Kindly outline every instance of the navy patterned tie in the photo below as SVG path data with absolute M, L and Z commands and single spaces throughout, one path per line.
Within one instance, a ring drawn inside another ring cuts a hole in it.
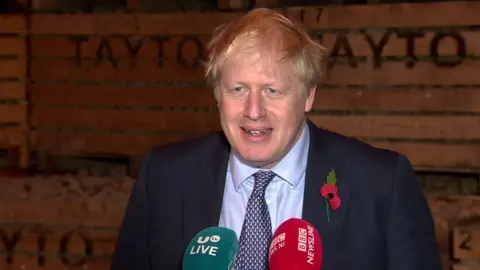
M 268 171 L 259 171 L 253 175 L 255 180 L 253 191 L 248 201 L 245 218 L 242 229 L 239 241 L 239 250 L 236 257 L 235 266 L 235 270 L 264 270 L 268 269 L 268 251 L 272 235 L 272 229 L 269 211 L 265 199 L 265 191 L 268 185 L 274 177 L 275 173 Z

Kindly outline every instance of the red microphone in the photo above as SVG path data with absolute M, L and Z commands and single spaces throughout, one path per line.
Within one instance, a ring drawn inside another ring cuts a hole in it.
M 321 239 L 318 230 L 311 224 L 301 219 L 291 218 L 280 225 L 275 232 L 272 238 L 269 251 L 269 270 L 319 270 L 322 263 L 323 249 Z

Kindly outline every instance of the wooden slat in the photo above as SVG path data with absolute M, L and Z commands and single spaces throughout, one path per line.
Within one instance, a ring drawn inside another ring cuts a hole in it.
M 77 155 L 94 154 L 144 155 L 151 147 L 180 140 L 188 137 L 161 135 L 135 134 L 114 134 L 59 132 L 35 131 L 32 138 L 32 148 L 45 151 L 59 154 Z M 407 155 L 415 166 L 422 167 L 430 167 L 458 169 L 469 169 L 480 170 L 480 145 L 476 144 L 452 144 L 430 143 L 400 142 L 378 142 L 372 144 L 379 147 L 386 148 L 401 152 Z
M 168 36 L 161 32 L 157 32 L 156 36 L 143 36 L 133 35 L 117 37 L 103 36 L 80 36 L 76 37 L 62 36 L 32 36 L 32 57 L 75 57 L 94 58 L 100 56 L 106 58 L 111 55 L 115 60 L 123 59 L 137 59 L 141 58 L 158 59 L 159 55 L 164 59 L 170 61 L 176 61 L 178 52 L 184 57 L 189 60 L 205 55 L 205 45 L 208 40 L 209 36 Z
M 294 7 L 287 9 L 288 13 L 295 18 L 303 18 L 302 22 L 308 28 L 347 28 L 390 27 L 408 27 L 431 26 L 478 25 L 480 19 L 477 12 L 480 8 L 480 3 L 476 1 L 451 1 L 449 2 L 420 3 L 385 4 L 377 5 L 333 5 L 321 7 Z
M 440 254 L 441 258 L 441 269 L 446 270 L 452 270 L 452 261 L 449 253 L 442 253 Z M 369 1 L 380 1 L 378 0 L 366 0 Z
M 352 32 L 342 33 L 323 33 L 315 31 L 311 31 L 311 36 L 320 43 L 327 49 L 327 54 L 330 55 L 335 45 L 340 46 L 338 53 L 343 54 L 347 51 L 344 50 L 349 46 L 352 50 L 354 56 L 372 56 L 374 51 L 369 41 L 373 41 L 373 45 L 381 49 L 381 56 L 407 56 L 407 38 L 401 32 L 397 33 L 393 32 L 382 31 L 375 29 L 369 32 L 360 33 L 352 29 Z M 480 31 L 451 30 L 435 31 L 424 29 L 418 29 L 416 35 L 423 35 L 414 38 L 414 56 L 429 56 L 431 52 L 432 40 L 440 38 L 437 44 L 437 48 L 439 55 L 457 55 L 459 44 L 450 36 L 442 38 L 442 34 L 447 33 L 451 35 L 458 35 L 460 39 L 465 43 L 465 50 L 468 55 L 480 55 Z M 385 39 L 383 46 L 379 45 L 382 39 Z
M 280 6 L 279 1 L 277 0 L 259 0 L 255 1 L 255 7 L 260 7 L 271 8 Z
M 450 169 L 466 169 L 480 171 L 480 144 L 445 144 L 437 143 L 403 142 L 376 142 L 371 144 L 373 145 L 382 148 L 393 150 L 404 154 L 408 157 L 415 167 L 437 168 Z
M 436 139 L 469 140 L 480 140 L 480 117 L 460 116 L 384 116 L 363 115 L 355 116 L 321 116 L 313 115 L 309 117 L 316 125 L 349 136 L 368 138 L 384 138 L 407 139 Z
M 348 6 L 330 6 L 286 9 L 285 12 L 296 18 L 303 18 L 302 22 L 309 28 L 348 28 L 371 27 L 400 27 L 471 25 L 478 25 L 480 20 L 477 12 L 480 8 L 480 3 L 473 1 L 462 2 L 456 1 L 440 3 L 368 5 Z M 208 34 L 220 24 L 231 21 L 235 17 L 241 16 L 243 12 L 235 13 L 199 13 L 177 14 L 140 14 L 136 15 L 124 14 L 113 14 L 101 15 L 97 14 L 79 15 L 33 14 L 32 19 L 32 33 L 37 34 L 147 34 Z
M 411 88 L 402 89 L 386 88 L 381 89 L 353 88 L 317 88 L 314 110 L 344 111 L 408 111 L 417 112 L 421 111 L 446 112 L 480 112 L 480 88 L 460 88 L 454 89 L 442 88 Z M 31 99 L 34 104 L 65 105 L 140 106 L 175 107 L 216 107 L 216 103 L 211 89 L 207 87 L 177 87 L 155 86 L 110 86 L 66 85 L 34 84 L 30 86 L 31 92 Z
M 3 78 L 25 78 L 26 76 L 26 60 L 18 59 L 0 59 L 0 79 Z
M 246 1 L 238 0 L 217 0 L 217 8 L 223 10 L 231 10 L 247 8 L 247 3 Z
M 54 0 L 44 0 L 40 1 L 36 0 L 38 1 L 32 1 L 30 8 L 32 11 L 37 12 L 55 12 L 55 10 L 58 10 L 63 8 L 64 7 L 68 7 L 67 5 L 63 6 L 63 5 L 58 3 Z M 25 5 L 28 5 L 28 0 L 23 0 L 25 3 L 26 1 Z
M 165 111 L 143 110 L 101 110 L 58 108 L 40 108 L 33 109 L 32 125 L 36 127 L 45 127 L 50 128 L 54 127 L 129 130 L 147 130 L 181 132 L 206 132 L 220 130 L 220 125 L 217 113 L 193 111 Z M 370 115 L 344 116 L 310 115 L 310 119 L 319 126 L 350 136 L 369 138 L 436 139 L 480 140 L 480 117 L 466 116 L 374 116 Z
M 21 15 L 0 15 L 0 33 L 7 34 L 25 34 L 27 30 L 26 20 L 25 16 Z
M 7 127 L 9 128 L 1 127 L 0 128 L 0 148 L 7 148 L 13 146 L 19 146 L 24 143 L 25 139 L 26 133 L 19 128 L 15 128 Z
M 0 82 L 0 99 L 24 99 L 25 97 L 25 83 L 21 82 Z
M 146 34 L 210 34 L 219 24 L 231 21 L 232 17 L 240 15 L 238 14 L 224 13 L 174 13 L 170 14 L 87 14 L 77 15 L 33 14 L 31 18 L 32 22 L 32 34 L 63 34 L 63 35 L 76 34 L 86 35 L 95 34 L 102 35 L 107 34 L 137 34 L 141 35 Z
M 8 55 L 25 56 L 26 54 L 26 43 L 25 39 L 17 37 L 0 37 L 0 55 Z
M 141 9 L 142 5 L 140 0 L 126 0 L 126 9 L 131 12 L 139 12 Z
M 32 78 L 36 80 L 58 80 L 113 81 L 144 81 L 195 82 L 205 82 L 203 71 L 200 67 L 190 69 L 182 67 L 177 61 L 166 61 L 163 67 L 159 68 L 156 60 L 148 60 L 138 61 L 134 67 L 127 61 L 118 62 L 118 67 L 114 68 L 109 62 L 103 61 L 95 68 L 92 61 L 79 68 L 74 61 L 62 60 L 35 60 L 32 64 Z M 480 66 L 480 61 L 469 60 L 453 69 L 440 68 L 424 62 L 418 63 L 414 69 L 407 68 L 405 63 L 399 62 L 386 62 L 381 69 L 372 69 L 372 63 L 358 63 L 358 68 L 352 68 L 343 64 L 338 64 L 328 71 L 325 82 L 331 84 L 380 85 L 414 84 L 479 84 L 480 80 L 476 71 Z M 2 68 L 0 63 L 0 72 Z
M 0 184 L 2 188 L 0 192 L 0 222 L 41 224 L 47 226 L 73 227 L 82 226 L 110 229 L 118 228 L 122 220 L 128 198 L 135 179 L 120 176 L 114 177 L 105 177 L 79 174 L 75 175 L 66 174 L 58 175 L 37 174 L 29 177 L 22 177 L 0 176 Z M 18 199 L 26 195 L 29 199 Z
M 84 247 L 85 245 L 80 236 L 80 233 L 84 235 L 86 239 L 93 242 L 94 250 L 96 254 L 113 254 L 113 245 L 116 240 L 117 235 L 117 231 L 113 230 L 89 228 L 75 228 L 74 226 L 56 227 L 52 224 L 48 224 L 33 226 L 22 226 L 18 225 L 6 226 L 2 226 L 0 221 L 0 229 L 7 235 L 11 236 L 18 230 L 22 236 L 16 246 L 17 249 L 37 253 L 38 251 L 37 243 L 39 234 L 43 231 L 48 240 L 45 244 L 45 252 L 54 253 L 54 254 L 59 252 L 59 245 L 63 238 L 66 239 L 70 239 L 69 248 L 68 252 L 80 254 L 84 253 Z M 0 247 L 0 252 L 6 251 L 4 247 Z
M 64 263 L 63 262 L 60 256 L 48 257 L 45 258 L 45 265 L 39 265 L 38 261 L 38 257 L 34 255 L 25 255 L 19 254 L 12 257 L 13 263 L 9 264 L 4 260 L 0 260 L 0 268 L 3 270 L 16 270 L 20 269 L 39 270 L 45 269 L 54 270 L 65 270 L 78 269 L 101 270 L 108 269 L 111 261 L 110 258 L 92 259 L 86 261 L 86 263 L 78 266 L 70 266 Z M 72 262 L 77 262 L 74 260 L 79 258 L 71 257 Z
M 480 270 L 480 266 L 470 265 L 466 264 L 466 265 L 461 264 L 463 263 L 456 263 L 458 264 L 454 264 L 452 269 L 455 270 Z
M 26 118 L 26 106 L 24 105 L 16 105 L 0 104 L 0 123 L 12 123 L 25 122 Z
M 387 88 L 374 90 L 370 89 L 336 88 L 317 88 L 314 109 L 317 110 L 379 111 L 416 112 L 422 111 L 427 112 L 431 111 L 438 112 L 480 112 L 480 88 L 464 88 L 450 89 L 444 88 L 431 89 L 413 88 L 397 89 Z
M 110 106 L 114 105 L 135 106 L 183 107 L 215 107 L 216 103 L 214 97 L 213 92 L 210 88 L 189 86 L 185 87 L 151 86 L 110 86 L 100 85 L 96 86 L 82 85 L 65 85 L 34 84 L 30 86 L 31 95 L 31 99 L 34 104 L 80 105 L 103 105 Z
M 123 130 L 159 130 L 177 132 L 206 132 L 220 129 L 220 124 L 219 119 L 216 113 L 196 111 L 165 111 L 143 110 L 104 110 L 44 108 L 39 107 L 33 109 L 31 122 L 32 126 L 41 127 L 93 128 Z
M 54 132 L 42 131 L 32 131 L 31 143 L 32 149 L 44 151 L 62 155 L 107 154 L 105 155 L 115 154 L 122 155 L 137 156 L 145 154 L 152 146 L 164 144 L 177 141 L 183 138 L 188 138 L 188 136 L 162 135 L 144 134 L 124 134 L 102 133 Z
M 435 66 L 430 63 L 423 62 L 417 63 L 414 68 L 407 68 L 405 63 L 399 62 L 386 62 L 381 65 L 384 67 L 377 69 L 372 69 L 372 64 L 364 62 L 358 64 L 358 68 L 352 68 L 344 64 L 340 64 L 327 71 L 326 83 L 334 84 L 374 85 L 376 84 L 385 85 L 408 84 L 427 84 L 445 85 L 454 84 L 458 85 L 463 84 L 476 84 L 480 83 L 480 79 L 477 74 L 476 69 L 480 68 L 480 61 L 470 60 L 466 60 L 464 63 L 454 68 L 440 68 Z
M 6 226 L 2 226 L 0 221 L 0 229 L 11 241 L 16 233 L 20 237 L 10 252 L 17 253 L 10 266 L 5 259 L 0 260 L 0 265 L 1 269 L 15 269 L 15 266 L 25 265 L 25 269 L 73 269 L 78 269 L 85 268 L 92 269 L 88 258 L 84 258 L 84 264 L 75 265 L 80 261 L 83 256 L 110 256 L 113 252 L 118 232 L 115 230 L 104 230 L 92 228 L 59 227 L 55 227 L 49 224 L 39 224 L 35 226 L 20 225 Z M 39 249 L 39 237 L 45 240 L 43 249 Z M 45 252 L 43 263 L 38 262 L 41 251 Z M 8 251 L 2 244 L 0 251 L 3 254 Z M 102 258 L 104 266 L 108 266 L 108 258 Z M 33 255 L 29 258 L 26 253 Z M 92 266 L 99 263 L 94 261 Z M 87 248 L 92 251 L 86 251 Z M 68 261 L 61 261 L 65 259 Z
M 203 70 L 199 68 L 186 69 L 180 66 L 177 62 L 171 61 L 165 63 L 164 67 L 159 68 L 157 61 L 153 60 L 138 61 L 136 65 L 132 67 L 130 62 L 126 61 L 118 62 L 118 68 L 113 68 L 109 62 L 105 61 L 100 62 L 97 67 L 93 67 L 93 61 L 80 67 L 77 66 L 74 61 L 60 60 L 36 60 L 32 62 L 31 78 L 35 80 L 70 80 L 93 81 L 166 81 L 170 82 L 181 81 L 204 82 Z

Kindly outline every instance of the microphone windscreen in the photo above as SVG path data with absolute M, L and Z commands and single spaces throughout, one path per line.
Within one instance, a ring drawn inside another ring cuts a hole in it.
M 233 269 L 234 263 L 234 259 L 238 250 L 239 246 L 237 237 L 234 231 L 227 228 L 217 227 L 209 227 L 199 232 L 190 242 L 185 251 L 183 259 L 183 270 L 217 270 Z
M 319 270 L 322 264 L 323 252 L 322 242 L 318 230 L 311 224 L 301 219 L 293 218 L 284 222 L 278 227 L 273 236 L 269 251 L 269 270 Z

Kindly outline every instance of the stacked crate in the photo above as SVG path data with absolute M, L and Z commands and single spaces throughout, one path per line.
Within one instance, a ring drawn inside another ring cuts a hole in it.
M 456 262 L 453 267 L 453 270 L 480 270 L 480 217 L 475 217 L 459 224 L 454 228 L 453 233 L 453 257 Z

